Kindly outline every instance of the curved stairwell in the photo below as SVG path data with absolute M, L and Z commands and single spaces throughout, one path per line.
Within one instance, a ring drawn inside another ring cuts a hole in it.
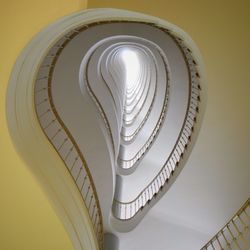
M 42 89 L 47 90 L 49 98 L 44 98 L 40 92 L 36 95 L 37 111 L 43 130 L 52 130 L 55 120 L 50 114 L 49 108 L 42 107 L 43 102 L 54 100 L 56 106 L 52 109 L 57 110 L 59 119 L 63 120 L 71 132 L 71 138 L 77 138 L 80 131 L 74 123 L 78 125 L 81 115 L 84 119 L 90 115 L 83 108 L 76 113 L 76 103 L 70 111 L 68 103 L 72 102 L 69 97 L 65 97 L 63 93 L 68 93 L 80 90 L 84 99 L 91 98 L 93 102 L 83 103 L 87 106 L 96 106 L 98 112 L 91 116 L 96 116 L 98 126 L 105 126 L 104 132 L 107 136 L 96 138 L 96 143 L 100 144 L 99 140 L 104 140 L 104 144 L 110 144 L 112 149 L 109 153 L 111 157 L 109 162 L 102 164 L 109 166 L 115 163 L 118 174 L 129 175 L 116 183 L 115 198 L 113 202 L 113 224 L 119 231 L 129 230 L 135 226 L 146 212 L 162 195 L 168 188 L 180 171 L 183 159 L 189 146 L 195 126 L 199 109 L 201 86 L 197 64 L 185 42 L 167 29 L 148 22 L 111 20 L 108 22 L 98 22 L 75 29 L 62 37 L 51 49 L 45 58 L 37 77 L 38 92 Z M 127 50 L 134 54 L 140 62 L 135 83 L 130 83 L 130 89 L 126 87 L 126 63 L 123 55 Z M 130 198 L 131 181 L 126 179 L 134 180 L 144 172 L 150 172 L 146 180 L 137 185 L 137 190 L 133 189 L 134 198 Z M 72 171 L 79 157 L 70 146 L 70 151 L 65 155 L 72 157 L 70 171 Z M 50 132 L 53 140 L 62 135 L 59 128 Z M 76 151 L 84 153 L 88 157 L 87 145 L 78 146 Z M 133 135 L 131 139 L 124 140 L 124 135 L 131 130 Z M 92 169 L 98 169 L 99 161 L 91 161 Z M 59 150 L 66 144 L 64 140 L 61 145 L 55 147 Z M 44 89 L 40 84 L 49 84 Z M 76 175 L 75 179 L 76 183 L 80 176 Z M 57 58 L 51 62 L 48 58 Z M 44 73 L 44 68 L 48 69 L 47 74 Z M 71 56 L 71 61 L 65 59 Z M 80 69 L 78 74 L 76 69 Z
M 146 213 L 164 194 L 175 180 L 183 167 L 191 151 L 198 133 L 204 108 L 204 76 L 201 59 L 195 46 L 187 35 L 174 26 L 156 18 L 132 12 L 115 10 L 96 10 L 73 15 L 48 28 L 47 33 L 51 32 L 49 38 L 41 40 L 33 49 L 41 52 L 38 57 L 32 59 L 35 65 L 29 88 L 33 91 L 36 116 L 42 130 L 67 168 L 87 208 L 90 220 L 99 243 L 99 249 L 103 247 L 103 232 L 122 231 L 129 231 L 137 225 Z M 129 54 L 134 62 L 126 59 Z

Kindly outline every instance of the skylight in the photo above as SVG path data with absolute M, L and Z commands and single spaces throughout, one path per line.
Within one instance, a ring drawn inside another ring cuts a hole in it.
M 124 48 L 121 53 L 121 56 L 125 66 L 126 74 L 125 80 L 128 91 L 129 90 L 133 88 L 137 85 L 140 71 L 140 64 L 139 59 L 137 53 L 133 50 L 129 48 Z

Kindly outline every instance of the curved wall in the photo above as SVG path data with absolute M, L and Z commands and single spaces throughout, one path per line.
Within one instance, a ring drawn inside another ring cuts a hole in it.
M 81 61 L 87 51 L 85 47 L 91 46 L 92 39 L 105 33 L 106 26 L 119 35 L 128 34 L 133 36 L 138 35 L 137 28 L 141 33 L 143 43 L 149 33 L 155 33 L 152 44 L 157 42 L 168 55 L 166 60 L 164 53 L 155 45 L 163 60 L 157 61 L 157 71 L 160 87 L 165 84 L 165 95 L 157 127 L 161 125 L 167 98 L 169 73 L 173 79 L 171 83 L 170 92 L 177 104 L 173 106 L 172 115 L 167 124 L 173 123 L 168 132 L 176 141 L 173 149 L 169 155 L 165 156 L 163 151 L 159 156 L 168 158 L 166 162 L 152 182 L 138 196 L 132 207 L 125 205 L 113 206 L 116 210 L 114 214 L 119 220 L 127 220 L 122 229 L 129 230 L 137 224 L 140 220 L 128 221 L 135 215 L 139 214 L 137 218 L 141 219 L 142 215 L 163 195 L 158 193 L 169 186 L 169 179 L 175 173 L 179 173 L 175 169 L 183 159 L 187 158 L 194 143 L 194 136 L 190 137 L 196 122 L 196 114 L 199 110 L 200 92 L 199 78 L 204 82 L 203 67 L 199 53 L 190 38 L 181 30 L 165 21 L 138 13 L 110 9 L 82 12 L 61 19 L 38 34 L 23 51 L 16 63 L 10 81 L 7 111 L 9 124 L 13 139 L 19 151 L 34 170 L 39 179 L 58 205 L 58 211 L 77 249 L 81 249 L 85 247 L 91 248 L 95 243 L 90 224 L 86 223 L 85 215 L 81 215 L 85 208 L 80 209 L 80 204 L 74 187 L 68 181 L 68 177 L 62 173 L 66 171 L 57 160 L 52 165 L 50 147 L 46 148 L 44 138 L 40 138 L 41 131 L 38 127 L 37 117 L 45 134 L 69 170 L 78 187 L 81 187 L 80 192 L 92 222 L 101 248 L 103 235 L 102 213 L 104 217 L 104 229 L 110 231 L 109 219 L 114 188 L 114 180 L 115 170 L 113 164 L 116 158 L 116 141 L 119 135 L 115 135 L 115 130 L 119 123 L 112 125 L 115 112 L 110 111 L 106 119 L 106 100 L 101 95 L 106 92 L 98 94 L 99 88 L 92 90 L 98 80 L 98 74 L 88 69 L 90 61 L 86 61 L 87 68 L 82 70 Z M 78 94 L 85 94 L 82 85 L 80 90 L 79 80 L 83 79 L 91 98 L 98 104 L 98 108 L 103 110 L 100 114 L 105 118 L 101 125 L 96 117 L 98 112 L 91 111 L 88 100 L 90 97 L 84 96 L 84 102 L 78 102 L 83 98 Z M 103 122 L 107 122 L 108 130 L 113 148 L 113 157 L 102 133 Z M 106 19 L 104 26 L 99 32 L 95 32 L 85 40 L 81 40 L 81 35 L 85 32 L 91 31 L 96 24 L 101 26 Z M 80 179 L 78 174 L 74 176 L 74 165 L 81 164 L 79 173 L 83 173 L 82 183 L 77 183 Z M 39 153 L 34 150 L 40 151 L 41 157 L 47 160 L 43 167 L 39 160 Z M 179 135 L 173 135 L 173 128 L 179 131 Z M 159 137 L 164 141 L 158 150 L 165 144 L 166 138 Z M 85 175 L 81 170 L 85 168 L 89 169 Z M 93 132 L 88 132 L 87 121 Z M 197 70 L 195 60 L 200 66 L 201 70 Z M 89 82 L 88 77 L 92 74 L 94 79 Z M 179 98 L 171 93 L 181 93 Z M 86 76 L 78 73 L 80 68 L 80 73 L 87 71 Z M 98 152 L 94 153 L 96 146 L 100 147 Z M 58 172 L 59 179 L 54 179 Z M 154 128 L 153 137 L 157 134 Z M 154 202 L 150 203 L 152 199 L 157 197 Z M 116 25 L 123 29 L 115 29 Z M 144 213 L 139 212 L 145 207 Z M 91 137 L 86 141 L 86 135 Z M 37 143 L 32 145 L 37 137 Z M 85 185 L 85 179 L 90 183 Z M 101 210 L 99 205 L 98 196 L 100 200 Z M 60 126 L 54 127 L 59 122 Z M 161 96 L 161 90 L 157 95 Z M 79 160 L 79 153 L 82 164 Z M 143 23 L 147 21 L 152 23 Z M 163 135 L 168 133 L 164 131 Z
M 148 202 L 158 193 L 158 189 L 167 183 L 170 176 L 178 165 L 188 144 L 193 145 L 195 139 L 191 135 L 196 119 L 196 114 L 199 110 L 198 104 L 200 100 L 199 91 L 200 87 L 199 82 L 204 80 L 202 64 L 199 53 L 190 38 L 182 31 L 176 27 L 160 19 L 148 16 L 138 13 L 109 9 L 111 10 L 102 10 L 88 11 L 67 17 L 60 22 L 54 24 L 45 31 L 43 35 L 45 38 L 38 46 L 47 46 L 42 43 L 47 39 L 48 47 L 52 48 L 46 52 L 45 47 L 41 49 L 40 56 L 34 63 L 34 71 L 39 64 L 40 69 L 35 76 L 36 81 L 35 88 L 36 109 L 39 120 L 43 129 L 49 138 L 51 133 L 49 131 L 56 120 L 51 115 L 51 109 L 47 109 L 45 103 L 53 99 L 55 100 L 55 107 L 53 104 L 52 109 L 59 113 L 59 119 L 66 123 L 72 136 L 76 142 L 71 141 L 87 156 L 87 162 L 91 162 L 91 166 L 90 171 L 96 184 L 101 206 L 104 216 L 104 223 L 108 218 L 110 206 L 108 204 L 104 205 L 112 196 L 112 192 L 107 192 L 103 194 L 111 183 L 105 176 L 111 170 L 109 166 L 112 165 L 112 160 L 97 162 L 105 151 L 100 148 L 99 157 L 91 157 L 95 160 L 90 161 L 90 151 L 87 150 L 91 143 L 83 144 L 87 141 L 83 138 L 79 139 L 85 132 L 84 122 L 79 128 L 79 123 L 85 120 L 86 124 L 92 115 L 95 116 L 98 112 L 90 112 L 89 115 L 84 114 L 85 104 L 77 102 L 77 105 L 72 105 L 74 102 L 81 99 L 79 95 L 78 74 L 81 60 L 86 51 L 91 44 L 93 39 L 100 40 L 99 36 L 107 36 L 105 28 L 109 27 L 111 31 L 121 35 L 133 32 L 137 35 L 136 29 L 140 30 L 143 40 L 150 33 L 155 32 L 155 37 L 159 39 L 157 43 L 167 51 L 167 58 L 170 64 L 170 74 L 173 79 L 171 90 L 172 100 L 178 104 L 174 105 L 170 105 L 172 112 L 168 112 L 174 115 L 169 118 L 168 124 L 174 123 L 170 126 L 170 135 L 176 138 L 172 140 L 177 140 L 171 155 L 165 156 L 163 151 L 160 156 L 168 158 L 158 175 L 154 179 L 147 191 L 142 191 L 146 197 L 139 197 L 133 206 L 137 206 L 136 212 L 145 206 L 138 200 L 143 199 L 143 203 Z M 99 80 L 97 73 L 92 73 L 93 68 L 85 75 L 80 74 L 80 82 L 83 78 L 91 96 L 98 105 L 99 110 L 104 109 L 100 114 L 105 118 L 100 127 L 103 127 L 103 122 L 108 124 L 108 131 L 115 151 L 115 138 L 113 131 L 117 125 L 112 126 L 112 116 L 114 111 L 107 115 L 106 119 L 105 109 L 107 109 L 104 104 L 108 101 L 108 98 L 102 98 L 101 92 L 98 94 L 99 88 L 95 88 L 95 92 L 91 90 Z M 102 146 L 101 136 L 96 136 L 94 141 L 97 146 Z M 46 84 L 46 80 L 54 84 L 36 88 L 36 85 L 42 84 Z M 179 135 L 173 136 L 173 129 L 180 130 Z M 96 176 L 101 173 L 101 168 L 106 169 L 100 177 L 96 179 Z M 163 75 L 163 78 L 158 77 L 167 85 L 168 81 Z M 72 92 L 74 93 L 70 100 L 72 89 L 75 85 L 77 90 Z M 60 128 L 51 138 L 57 138 Z M 165 70 L 168 70 L 166 59 L 164 59 Z M 47 74 L 47 68 L 53 68 L 52 72 Z M 90 74 L 94 78 L 89 83 L 88 78 Z M 71 151 L 73 157 L 73 153 L 71 150 L 64 156 L 67 158 Z M 96 27 L 101 27 L 98 33 L 95 31 Z M 164 71 L 157 68 L 159 75 Z M 115 29 L 116 25 L 121 26 L 122 29 Z M 93 121 L 92 129 L 98 122 Z M 178 98 L 172 93 L 180 93 Z M 108 231 L 108 223 L 106 222 L 105 227 Z M 195 61 L 200 65 L 198 70 Z M 85 39 L 81 35 L 88 34 Z M 180 106 L 182 111 L 186 110 L 185 113 L 179 111 Z M 84 63 L 89 66 L 89 60 Z M 165 140 L 163 136 L 163 145 L 165 145 Z M 102 176 L 102 183 L 98 181 Z M 125 21 L 122 19 L 131 20 L 131 22 Z M 50 58 L 55 58 L 56 62 L 52 59 L 52 63 Z M 65 44 L 62 40 L 69 41 Z M 148 24 L 142 22 L 154 22 Z M 47 98 L 45 92 L 49 92 Z M 167 109 L 163 105 L 162 110 Z M 155 137 L 155 129 L 152 136 Z M 36 39 L 42 35 L 40 33 Z M 62 66 L 65 62 L 67 66 Z M 124 219 L 128 219 L 126 214 Z M 191 50 L 186 47 L 190 46 Z M 44 59 L 43 63 L 39 62 Z M 186 97 L 182 96 L 183 92 Z M 177 117 L 174 112 L 178 113 Z M 57 30 L 53 29 L 57 26 Z M 182 128 L 178 128 L 180 124 Z M 164 131 L 164 135 L 168 133 Z M 161 113 L 159 122 L 162 116 Z M 193 58 L 191 55 L 192 50 Z
M 0 144 L 1 153 L 0 168 L 1 172 L 0 179 L 0 186 L 1 206 L 0 219 L 1 223 L 0 230 L 0 248 L 8 250 L 18 249 L 23 250 L 27 249 L 48 250 L 62 249 L 69 250 L 73 250 L 72 244 L 62 224 L 40 186 L 23 161 L 16 152 L 10 139 L 5 116 L 5 98 L 7 85 L 10 72 L 17 57 L 21 50 L 34 35 L 40 30 L 47 25 L 60 17 L 87 7 L 87 1 L 72 0 L 36 1 L 25 0 L 21 1 L 13 1 L 1 1 L 0 16 L 0 26 L 5 35 L 1 36 L 0 47 L 1 54 L 0 65 L 0 133 L 1 137 Z
M 209 1 L 201 3 L 188 3 L 183 4 L 183 1 L 177 1 L 166 6 L 166 1 L 160 1 L 158 6 L 147 3 L 142 6 L 138 1 L 128 1 L 121 3 L 109 1 L 90 1 L 90 7 L 97 6 L 101 7 L 106 4 L 122 8 L 129 8 L 140 11 L 144 11 L 155 15 L 159 15 L 183 27 L 191 33 L 201 48 L 205 57 L 209 71 L 210 85 L 209 91 L 212 94 L 214 103 L 209 109 L 209 114 L 206 119 L 207 120 L 206 127 L 211 126 L 216 130 L 216 135 L 211 137 L 203 136 L 202 143 L 203 147 L 199 152 L 205 151 L 204 148 L 214 148 L 208 138 L 216 142 L 216 148 L 231 156 L 226 159 L 221 159 L 221 162 L 226 162 L 226 164 L 240 162 L 239 167 L 241 171 L 248 158 L 242 156 L 239 161 L 231 160 L 234 147 L 240 156 L 244 151 L 236 149 L 247 148 L 248 142 L 243 132 L 248 130 L 249 119 L 245 114 L 248 110 L 248 98 L 246 89 L 248 85 L 244 84 L 248 81 L 247 69 L 248 61 L 245 51 L 247 50 L 250 36 L 246 25 L 250 17 L 246 15 L 248 2 L 241 5 L 231 4 L 223 2 L 216 4 Z M 3 155 L 6 166 L 11 166 L 11 168 L 6 168 L 5 173 L 9 176 L 11 181 L 13 176 L 18 180 L 25 179 L 28 186 L 32 180 L 14 166 L 23 168 L 20 160 L 15 155 L 6 132 L 6 124 L 1 122 L 4 127 L 0 129 L 3 136 L 1 147 L 4 151 Z M 4 72 L 0 77 L 4 76 L 3 82 L 7 82 L 7 76 L 10 69 L 10 65 L 9 61 L 14 61 L 17 46 L 20 47 L 19 39 L 8 39 L 8 45 L 13 41 L 10 51 L 4 48 L 2 55 L 6 54 L 4 64 L 1 68 Z M 228 193 L 238 194 L 232 186 L 234 173 L 233 166 L 231 166 L 230 185 L 225 185 Z M 7 195 L 6 197 L 7 202 L 3 206 L 8 209 L 4 212 L 3 217 L 9 218 L 9 212 L 10 204 L 16 205 L 18 201 L 14 199 L 9 202 Z M 33 22 L 27 21 L 26 27 L 37 26 L 36 22 L 40 16 L 38 14 L 44 15 L 45 12 L 37 11 L 34 16 Z M 224 148 L 220 146 L 220 141 L 227 140 L 233 136 L 235 142 L 232 150 L 229 144 Z M 1 236 L 10 242 L 11 237 L 7 236 L 10 229 L 4 232 Z M 234 207 L 226 204 L 232 203 L 226 202 L 224 209 L 233 211 Z M 18 20 L 27 18 L 22 12 L 22 17 L 13 21 L 15 25 L 19 25 Z M 26 237 L 19 239 L 19 246 L 25 244 Z M 5 94 L 5 84 L 1 85 L 1 94 Z M 238 35 L 231 38 L 232 33 L 232 26 Z M 19 38 L 21 38 L 27 34 L 21 29 Z M 237 100 L 233 106 L 229 103 L 234 97 Z M 5 11 L 1 17 L 6 18 L 10 24 L 9 19 L 4 15 L 9 13 Z M 224 105 L 220 106 L 222 94 L 224 97 Z M 228 117 L 233 117 L 232 123 L 228 124 Z M 221 129 L 229 126 L 226 131 L 221 134 Z M 5 41 L 10 37 L 5 35 L 1 42 Z M 235 45 L 241 43 L 237 50 L 233 49 Z M 217 18 L 205 13 L 215 13 Z M 203 206 L 211 208 L 211 204 L 207 203 Z M 228 63 L 236 60 L 241 64 Z M 12 224 L 7 224 L 6 220 L 3 220 L 6 224 L 5 229 Z M 25 212 L 23 208 L 19 206 L 19 211 Z M 20 216 L 15 214 L 14 217 L 20 220 Z M 210 211 L 214 210 L 218 211 L 217 207 L 213 207 Z M 216 34 L 211 43 L 211 36 Z M 7 186 L 6 182 L 2 181 L 1 184 Z M 58 12 L 63 10 L 61 4 Z M 17 192 L 13 190 L 9 192 L 14 194 Z M 25 198 L 21 193 L 19 188 L 21 198 Z M 220 58 L 215 62 L 214 57 Z M 27 217 L 32 214 L 24 213 Z M 3 114 L 1 106 L 1 120 Z M 33 240 L 39 242 L 38 237 Z M 24 0 L 21 5 L 25 7 Z M 207 156 L 207 162 L 211 162 Z M 208 176 L 213 174 L 209 171 Z M 237 11 L 239 16 L 235 17 Z M 11 29 L 16 32 L 18 29 Z M 2 22 L 5 26 L 7 22 Z M 221 219 L 218 214 L 217 219 Z M 46 14 L 49 12 L 46 8 Z M 4 98 L 1 98 L 1 104 Z M 218 155 L 213 158 L 219 158 Z M 37 190 L 34 183 L 34 189 Z M 17 172 L 20 176 L 15 175 Z M 39 4 L 36 8 L 40 8 Z M 245 121 L 240 123 L 237 121 Z M 238 37 L 242 38 L 240 41 Z M 238 83 L 236 86 L 234 82 Z

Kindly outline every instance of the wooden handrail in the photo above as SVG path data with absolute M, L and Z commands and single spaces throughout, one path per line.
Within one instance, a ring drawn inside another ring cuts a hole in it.
M 211 238 L 205 246 L 202 247 L 201 250 L 206 250 L 213 249 L 217 250 L 230 249 L 235 249 L 249 250 L 250 248 L 250 215 L 247 210 L 250 210 L 250 198 L 249 198 L 236 213 L 226 224 L 220 231 L 216 233 L 217 234 Z

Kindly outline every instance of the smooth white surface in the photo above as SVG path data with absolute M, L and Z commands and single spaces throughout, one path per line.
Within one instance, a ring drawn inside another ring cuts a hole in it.
M 153 250 L 151 249 L 160 250 L 198 250 L 201 246 L 201 242 L 205 242 L 208 238 L 208 236 L 200 232 L 185 225 L 177 224 L 164 215 L 160 215 L 163 217 L 156 216 L 156 213 L 150 211 L 144 218 L 140 224 L 132 231 L 128 233 L 124 234 L 119 234 L 120 242 L 120 246 L 119 250 L 137 250 L 141 249 L 146 250 Z
M 126 48 L 125 46 L 121 52 L 121 56 L 124 63 L 125 69 L 125 83 L 127 87 L 128 91 L 129 90 L 135 87 L 140 73 L 140 63 L 137 55 L 135 51 L 134 51 L 128 47 Z

